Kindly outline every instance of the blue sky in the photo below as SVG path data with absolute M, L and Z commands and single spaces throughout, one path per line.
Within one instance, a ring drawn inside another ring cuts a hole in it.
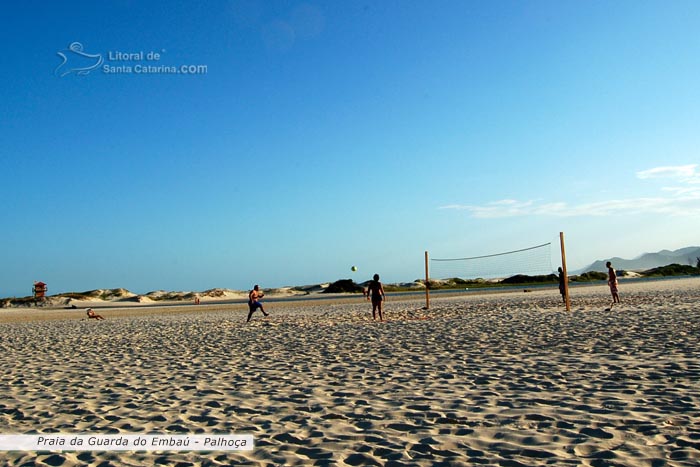
M 700 244 L 700 34 L 700 3 L 693 1 L 566 2 L 558 1 L 457 1 L 307 2 L 285 1 L 123 2 L 3 2 L 0 8 L 4 52 L 0 91 L 1 244 L 0 296 L 28 296 L 34 279 L 47 282 L 51 293 L 120 287 L 134 291 L 264 287 L 309 284 L 351 277 L 361 282 L 377 271 L 386 282 L 408 281 L 423 276 L 423 251 L 440 258 L 486 255 L 554 241 L 565 231 L 570 270 L 613 255 L 629 258 L 648 252 Z M 159 60 L 111 60 L 118 53 L 159 53 Z M 162 67 L 206 66 L 200 74 L 165 73 Z M 131 67 L 131 72 L 107 73 L 104 67 Z M 161 68 L 149 74 L 133 71 L 149 65 Z

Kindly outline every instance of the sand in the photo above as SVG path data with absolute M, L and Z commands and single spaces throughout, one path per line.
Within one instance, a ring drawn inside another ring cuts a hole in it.
M 245 325 L 246 309 L 240 305 L 100 310 L 106 321 L 83 320 L 83 313 L 63 310 L 0 311 L 2 379 L 0 383 L 0 433 L 230 433 L 255 435 L 256 448 L 249 452 L 0 452 L 0 464 L 70 466 L 310 465 L 523 466 L 694 466 L 700 464 L 700 278 L 620 284 L 621 305 L 606 313 L 610 295 L 605 286 L 572 289 L 573 312 L 563 310 L 557 290 L 432 298 L 431 310 L 425 312 L 420 295 L 386 302 L 387 323 L 372 322 L 369 303 L 359 298 L 335 302 L 268 303 L 269 318 L 258 313 Z M 41 320 L 27 313 L 46 313 Z

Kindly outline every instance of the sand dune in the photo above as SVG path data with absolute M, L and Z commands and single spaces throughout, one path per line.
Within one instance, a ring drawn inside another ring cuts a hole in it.
M 259 314 L 246 326 L 246 308 L 235 305 L 169 308 L 104 310 L 107 321 L 90 321 L 70 310 L 54 310 L 45 321 L 30 321 L 15 311 L 0 313 L 0 358 L 6 375 L 0 382 L 0 433 L 253 433 L 257 446 L 253 452 L 3 452 L 0 459 L 11 465 L 239 465 L 528 466 L 551 465 L 610 466 L 692 466 L 700 464 L 700 307 L 700 278 L 621 285 L 622 306 L 605 313 L 609 300 L 605 286 L 573 289 L 573 312 L 564 311 L 556 290 L 435 298 L 428 312 L 420 299 L 391 299 L 386 304 L 388 323 L 372 322 L 369 304 L 360 297 L 342 301 L 268 303 L 269 319 Z
M 78 293 L 71 293 L 48 296 L 41 300 L 35 300 L 30 297 L 0 299 L 0 308 L 79 308 L 107 306 L 131 306 L 141 304 L 159 304 L 165 306 L 172 304 L 186 302 L 194 302 L 195 298 L 199 298 L 200 303 L 213 303 L 238 299 L 243 300 L 247 299 L 248 291 L 244 291 L 216 288 L 198 292 L 190 291 L 172 291 L 158 290 L 139 295 L 120 288 L 118 289 L 101 289 Z M 281 298 L 322 293 L 330 284 L 319 284 L 309 286 L 263 289 L 267 297 Z

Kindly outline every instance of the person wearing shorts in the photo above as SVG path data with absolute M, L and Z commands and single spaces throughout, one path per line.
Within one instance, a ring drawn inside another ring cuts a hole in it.
M 246 322 L 249 322 L 254 312 L 259 308 L 265 317 L 269 314 L 264 311 L 263 304 L 258 300 L 264 296 L 264 293 L 259 290 L 259 286 L 256 284 L 249 294 L 248 307 L 249 305 L 249 313 Z
M 608 269 L 608 284 L 611 292 L 612 298 L 612 302 L 610 308 L 616 303 L 620 303 L 620 299 L 618 293 L 618 285 L 617 276 L 611 262 L 607 262 L 606 266 Z
M 377 310 L 379 315 L 380 321 L 383 321 L 382 308 L 382 302 L 386 299 L 384 291 L 383 286 L 379 280 L 379 275 L 375 274 L 372 281 L 370 281 L 366 294 L 367 300 L 371 300 L 372 304 L 372 311 L 373 319 L 376 320 Z
M 564 275 L 563 269 L 564 268 L 560 267 L 558 268 L 559 290 L 564 304 L 566 304 L 566 278 Z

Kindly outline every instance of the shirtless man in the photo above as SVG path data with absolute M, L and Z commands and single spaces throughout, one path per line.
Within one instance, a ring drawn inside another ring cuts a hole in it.
M 608 285 L 609 285 L 612 297 L 612 301 L 610 307 L 611 310 L 615 303 L 620 303 L 620 299 L 618 293 L 618 283 L 616 273 L 613 267 L 611 262 L 607 262 L 606 266 L 608 269 Z
M 373 319 L 377 320 L 376 319 L 376 313 L 378 310 L 380 321 L 383 321 L 382 308 L 382 302 L 386 299 L 383 287 L 379 279 L 379 275 L 375 274 L 372 281 L 369 282 L 367 293 L 366 291 L 367 300 L 371 299 L 373 310 L 372 308 Z
M 86 311 L 86 312 L 88 319 L 104 320 L 105 319 L 103 316 L 96 314 L 92 308 L 88 308 Z
M 256 284 L 249 294 L 249 299 L 248 303 L 249 309 L 249 313 L 246 322 L 249 322 L 254 312 L 259 308 L 264 315 L 264 316 L 268 316 L 268 313 L 265 312 L 262 303 L 258 300 L 263 297 L 264 293 L 259 290 L 259 286 Z

